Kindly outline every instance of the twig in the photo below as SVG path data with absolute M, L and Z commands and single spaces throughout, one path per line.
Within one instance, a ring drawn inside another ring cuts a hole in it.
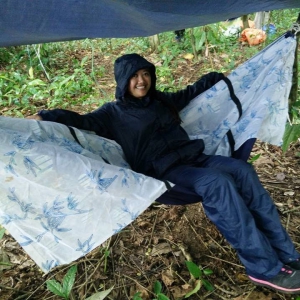
M 41 60 L 40 54 L 40 50 L 41 44 L 39 44 L 37 48 L 39 49 L 37 50 L 35 45 L 33 45 L 33 47 L 35 51 L 38 58 L 40 64 L 49 82 L 51 82 L 51 80 Z
M 214 291 L 214 295 L 215 293 L 218 297 L 219 298 L 223 300 L 228 300 L 228 298 L 226 297 L 224 297 L 218 294 Z
M 150 293 L 153 294 L 152 291 L 151 291 L 145 287 L 143 285 L 133 278 L 124 274 L 121 275 L 135 282 L 136 284 Z
M 177 247 L 179 247 L 178 244 L 173 241 L 172 241 L 169 239 L 165 238 L 165 240 L 169 242 L 171 244 Z M 173 256 L 178 266 L 180 266 L 180 264 L 175 254 L 174 254 L 172 249 L 171 249 Z M 166 226 L 168 227 L 167 223 Z
M 30 293 L 22 290 L 21 290 L 10 287 L 0 284 L 0 288 L 1 288 L 14 291 L 16 292 L 20 292 L 25 294 L 29 294 Z
M 20 300 L 26 297 L 28 295 L 26 294 L 22 295 L 21 295 L 16 298 L 13 299 L 15 300 Z
M 235 282 L 234 281 L 224 268 L 222 268 L 224 272 L 227 276 L 230 281 L 231 281 L 234 286 L 235 284 Z
M 178 244 L 178 246 L 181 251 L 187 260 L 188 261 L 193 261 L 193 260 L 190 254 L 188 253 L 183 245 L 184 244 Z
M 239 284 L 236 288 L 236 283 L 230 284 L 227 283 L 227 281 L 225 281 L 218 277 L 217 279 L 216 277 L 217 282 L 221 283 L 221 286 L 225 286 L 229 288 L 235 292 L 236 294 L 240 294 L 242 293 L 242 289 L 241 291 Z M 230 280 L 231 278 L 229 277 L 228 275 L 229 278 Z M 225 274 L 229 275 L 227 273 Z
M 282 185 L 282 184 L 286 184 L 286 182 L 280 181 L 282 182 L 276 181 L 272 181 L 268 180 L 260 179 L 261 183 L 266 184 L 274 185 L 276 187 L 277 184 Z
M 292 212 L 299 210 L 300 210 L 300 207 L 299 206 L 292 209 L 281 212 L 284 214 Z
M 225 248 L 221 246 L 206 230 L 206 235 L 208 235 L 211 240 L 217 245 L 218 245 L 221 250 L 225 253 L 226 253 L 228 252 L 224 249 Z M 201 228 L 203 228 L 202 226 Z
M 257 286 L 253 286 L 249 292 L 244 300 L 247 300 L 255 289 L 256 287 Z
M 210 249 L 208 247 L 204 242 L 201 237 L 194 228 L 191 224 L 190 220 L 187 218 L 185 214 L 184 215 L 185 219 L 187 220 L 192 230 L 193 230 L 197 237 L 199 237 L 200 240 L 205 247 L 206 249 Z
M 152 239 L 154 232 L 155 227 L 157 222 L 158 214 L 158 213 L 160 209 L 156 212 L 156 215 L 154 223 L 152 227 L 152 229 L 148 244 L 148 246 L 149 246 L 152 240 Z
M 215 287 L 221 291 L 225 293 L 236 297 L 237 295 L 238 297 L 238 293 L 229 291 L 224 289 L 218 285 L 216 284 L 214 284 L 214 288 Z
M 124 281 L 123 277 L 122 279 L 121 282 L 122 280 L 123 289 L 125 292 L 127 299 L 130 300 L 129 296 L 128 296 L 124 282 Z
M 85 285 L 86 285 L 87 281 L 88 283 L 91 277 L 92 277 L 99 267 L 101 265 L 102 261 L 103 260 L 100 260 L 94 269 L 94 271 L 87 277 L 86 282 L 83 283 L 73 287 L 75 288 L 73 289 L 77 289 L 80 288 Z M 87 289 L 85 294 L 87 294 L 89 292 L 90 288 Z
M 286 191 L 293 191 L 291 190 L 287 190 L 287 189 L 283 187 L 279 187 L 274 185 L 266 184 L 263 182 L 262 182 L 266 188 L 267 187 L 276 188 L 276 189 Z
M 286 231 L 288 231 L 289 224 L 290 220 L 290 214 L 289 212 L 287 216 L 286 227 Z
M 274 154 L 268 151 L 269 155 L 272 156 L 273 159 L 276 160 L 282 167 L 284 165 Z
M 216 260 L 222 261 L 235 266 L 240 268 L 244 268 L 244 267 L 238 264 L 234 263 L 231 262 L 220 258 L 208 255 L 205 256 L 212 258 Z

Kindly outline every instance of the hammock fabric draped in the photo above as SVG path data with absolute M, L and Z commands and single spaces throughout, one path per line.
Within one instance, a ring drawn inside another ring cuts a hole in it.
M 43 271 L 47 272 L 57 265 L 66 264 L 86 254 L 136 219 L 151 203 L 163 195 L 166 190 L 164 182 L 133 172 L 125 160 L 120 146 L 113 141 L 102 138 L 92 133 L 74 129 L 80 144 L 75 141 L 68 127 L 57 123 L 4 117 L 0 117 L 0 222 L 20 244 Z M 290 91 L 296 41 L 292 34 L 286 34 L 235 70 L 228 77 L 232 83 L 235 93 L 242 105 L 242 114 L 240 118 L 237 106 L 232 100 L 226 83 L 222 81 L 193 100 L 181 113 L 184 127 L 192 139 L 203 138 L 206 145 L 205 154 L 214 154 L 231 155 L 226 133 L 230 129 L 235 140 L 235 151 L 248 140 L 254 138 L 277 145 L 281 144 L 288 113 L 288 96 Z

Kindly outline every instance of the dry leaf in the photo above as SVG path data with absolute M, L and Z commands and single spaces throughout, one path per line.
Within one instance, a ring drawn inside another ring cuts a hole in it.
M 4 264 L 0 264 L 0 272 L 6 269 L 8 269 L 12 268 L 12 265 L 11 264 L 8 256 L 4 250 L 0 249 L 0 262 Z
M 33 69 L 34 68 L 30 67 L 28 72 L 29 74 L 30 79 L 34 79 Z
M 283 195 L 288 196 L 292 196 L 296 193 L 293 191 L 288 191 L 283 193 L 285 194 Z
M 166 287 L 167 286 L 171 286 L 174 282 L 175 281 L 172 270 L 167 270 L 163 272 L 162 273 L 162 280 Z
M 183 56 L 183 57 L 188 60 L 192 60 L 194 57 L 194 55 L 190 53 L 188 53 Z
M 165 212 L 162 216 L 161 219 L 164 220 L 173 220 L 179 217 L 179 208 L 176 206 L 173 207 Z
M 254 161 L 253 164 L 254 165 L 261 166 L 259 165 L 266 164 L 270 164 L 272 167 L 274 163 L 273 162 L 270 158 L 266 157 L 265 157 L 261 155 L 258 160 Z
M 148 291 L 140 286 L 136 285 L 137 286 L 131 286 L 130 289 L 130 297 L 131 295 L 130 299 L 132 299 L 133 298 L 135 294 L 140 293 L 140 297 L 144 300 L 146 300 L 150 299 L 150 295 L 149 295 Z
M 193 289 L 191 288 L 193 287 L 189 284 L 185 284 L 181 286 L 185 291 Z
M 158 255 L 170 253 L 172 251 L 170 245 L 167 243 L 161 243 L 153 247 L 151 254 L 152 256 L 156 256 Z
M 246 275 L 242 273 L 237 273 L 236 276 L 235 276 L 238 281 L 249 281 L 248 277 Z
M 173 286 L 175 287 L 171 287 L 170 290 L 174 299 L 182 299 L 182 297 L 184 297 L 188 292 L 192 290 L 192 287 L 189 287 L 189 290 L 185 289 L 182 288 L 178 286 Z
M 272 300 L 272 296 L 268 295 L 266 295 L 263 293 L 262 292 L 250 291 L 248 294 L 239 296 L 235 298 L 232 299 L 235 300 Z
M 285 178 L 286 177 L 284 173 L 279 173 L 276 175 L 276 179 L 280 181 L 283 181 Z

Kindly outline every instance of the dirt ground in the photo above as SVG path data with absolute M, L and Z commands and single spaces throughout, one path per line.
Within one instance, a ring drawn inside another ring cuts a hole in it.
M 0 300 L 53 299 L 61 299 L 46 289 L 46 280 L 55 279 L 61 282 L 70 266 L 76 264 L 78 269 L 75 282 L 70 299 L 84 299 L 98 291 L 113 288 L 107 299 L 116 300 L 134 299 L 134 295 L 138 292 L 143 300 L 154 300 L 153 288 L 155 281 L 161 282 L 164 294 L 172 300 L 183 299 L 185 295 L 195 287 L 196 283 L 192 278 L 185 264 L 185 260 L 191 260 L 202 268 L 212 270 L 213 274 L 205 278 L 214 285 L 214 292 L 208 292 L 203 285 L 197 294 L 190 296 L 190 300 L 203 299 L 211 300 L 228 299 L 238 300 L 279 299 L 296 299 L 296 297 L 276 293 L 264 288 L 254 286 L 248 279 L 234 251 L 205 215 L 201 203 L 187 206 L 170 206 L 154 203 L 131 224 L 122 231 L 84 257 L 67 266 L 61 266 L 44 275 L 12 237 L 7 233 L 0 242 L 0 261 L 10 262 L 11 266 L 0 265 Z M 263 184 L 272 196 L 277 207 L 283 224 L 290 234 L 300 252 L 300 236 L 299 232 L 300 214 L 300 142 L 294 143 L 286 153 L 282 153 L 281 148 L 257 142 L 253 149 L 252 156 L 260 154 L 260 158 L 253 162 Z M 190 76 L 186 81 L 191 81 L 198 76 Z

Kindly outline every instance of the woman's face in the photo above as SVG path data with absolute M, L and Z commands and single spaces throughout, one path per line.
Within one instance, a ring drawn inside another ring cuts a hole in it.
M 151 87 L 151 77 L 150 73 L 148 69 L 140 69 L 132 76 L 129 82 L 128 89 L 129 94 L 137 98 L 141 98 L 147 95 L 148 92 Z

